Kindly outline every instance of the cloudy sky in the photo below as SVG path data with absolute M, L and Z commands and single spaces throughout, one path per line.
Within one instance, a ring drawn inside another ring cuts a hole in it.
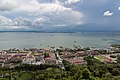
M 120 30 L 120 0 L 0 0 L 0 30 Z

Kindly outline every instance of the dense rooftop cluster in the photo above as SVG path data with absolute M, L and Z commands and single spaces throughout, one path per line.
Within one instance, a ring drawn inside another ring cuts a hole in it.
M 10 68 L 17 66 L 19 66 L 21 64 L 31 64 L 35 65 L 46 64 L 53 64 L 60 65 L 64 70 L 64 67 L 62 63 L 63 60 L 65 60 L 73 64 L 82 65 L 86 65 L 87 63 L 87 62 L 84 58 L 87 56 L 93 56 L 93 57 L 101 62 L 108 63 L 117 63 L 117 55 L 119 55 L 120 53 L 120 49 L 119 45 L 114 45 L 116 44 L 112 45 L 110 46 L 112 47 L 104 49 L 92 48 L 86 47 L 88 48 L 82 48 L 79 46 L 74 46 L 73 50 L 72 48 L 65 48 L 61 47 L 56 49 L 55 47 L 45 48 L 44 49 L 32 48 L 27 49 L 25 48 L 21 50 L 20 49 L 12 48 L 14 49 L 2 50 L 0 53 L 0 65 L 3 67 L 12 67 Z

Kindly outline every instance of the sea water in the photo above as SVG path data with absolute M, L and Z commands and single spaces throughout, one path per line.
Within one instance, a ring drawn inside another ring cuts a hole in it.
M 69 33 L 47 33 L 31 32 L 1 32 L 0 35 L 0 50 L 4 49 L 15 48 L 21 49 L 26 48 L 45 48 L 53 46 L 57 48 L 57 47 L 61 46 L 69 48 L 73 48 L 74 45 L 80 45 L 82 47 L 91 47 L 104 48 L 108 47 L 112 44 L 120 44 L 120 32 L 85 32 Z

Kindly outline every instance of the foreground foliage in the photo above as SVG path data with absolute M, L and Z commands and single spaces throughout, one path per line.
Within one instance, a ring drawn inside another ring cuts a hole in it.
M 106 64 L 102 63 L 95 59 L 91 56 L 87 56 L 86 58 L 85 56 L 85 60 L 89 63 L 86 65 L 77 65 L 71 64 L 68 62 L 64 60 L 63 62 L 65 69 L 66 70 L 62 70 L 59 66 L 55 65 L 48 65 L 44 64 L 40 65 L 32 65 L 22 64 L 19 66 L 12 69 L 6 68 L 0 68 L 0 80 L 120 80 L 120 63 L 114 63 Z

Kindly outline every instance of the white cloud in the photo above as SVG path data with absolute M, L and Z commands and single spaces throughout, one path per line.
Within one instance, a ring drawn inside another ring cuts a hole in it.
M 120 7 L 118 7 L 118 10 L 120 10 Z
M 62 4 L 58 1 L 60 0 L 53 0 L 53 3 L 58 4 Z
M 0 15 L 0 26 L 7 25 L 12 25 L 12 20 L 3 16 Z
M 14 29 L 35 29 L 39 28 L 38 29 L 46 27 L 49 28 L 62 27 L 75 26 L 82 24 L 82 18 L 84 17 L 82 13 L 78 11 L 74 10 L 71 8 L 66 7 L 59 2 L 59 0 L 55 0 L 54 2 L 50 3 L 41 3 L 37 0 L 19 0 L 21 1 L 16 0 L 7 0 L 5 1 L 13 2 L 15 1 L 16 4 L 19 3 L 14 9 L 15 10 L 11 9 L 12 10 L 11 12 L 15 14 L 17 13 L 21 13 L 22 15 L 18 14 L 20 15 L 16 14 L 19 16 L 20 16 L 22 17 L 17 17 L 14 19 L 12 19 L 6 18 L 4 22 L 0 22 L 2 24 L 2 28 L 0 25 L 1 28 L 11 29 L 9 28 Z M 76 0 L 73 2 L 74 1 L 70 2 L 71 5 L 71 3 L 75 3 L 79 1 L 80 0 Z M 22 18 L 23 15 L 27 15 L 27 17 L 25 16 L 27 18 Z M 4 18 L 0 19 L 3 20 L 3 19 Z
M 51 3 L 53 4 L 40 4 L 40 9 L 36 12 L 38 12 L 38 15 L 43 14 L 48 14 L 55 13 L 59 13 L 64 11 L 68 11 L 72 9 L 68 8 L 67 8 L 58 4 L 55 4 Z
M 22 18 L 16 19 L 13 20 L 6 17 L 0 15 L 0 29 L 2 30 L 3 28 L 3 30 L 16 29 L 27 29 L 28 27 L 27 19 Z M 29 26 L 30 26 L 30 25 L 29 24 Z
M 73 26 L 80 25 L 82 22 L 83 14 L 78 11 L 75 11 L 70 8 L 67 8 L 58 4 L 44 4 L 43 6 L 45 7 L 43 8 L 36 13 L 35 15 L 36 17 L 40 17 L 41 19 L 41 16 L 46 16 L 48 19 L 42 24 L 46 25 L 49 25 L 49 27 L 60 27 L 69 26 Z M 62 26 L 59 25 L 63 24 L 62 25 Z
M 30 1 L 25 0 L 21 0 L 21 2 L 17 1 L 19 2 L 18 7 L 14 10 L 16 11 L 23 12 L 21 11 L 28 12 L 33 12 L 37 11 L 40 7 L 40 3 L 36 0 L 28 0 Z
M 105 12 L 104 12 L 103 16 L 112 16 L 113 14 L 113 12 L 107 11 Z
M 32 23 L 32 26 L 34 26 L 34 28 L 42 28 L 44 26 L 44 22 L 48 21 L 47 20 L 46 18 L 41 18 L 43 17 L 35 19 Z
M 31 20 L 26 18 L 18 17 L 19 18 L 15 18 L 13 21 L 12 19 L 13 25 L 18 26 L 31 26 L 31 22 L 33 22 Z
M 67 0 L 66 2 L 65 0 L 65 4 L 71 4 L 76 3 L 82 1 L 80 0 Z
M 17 7 L 17 3 L 18 4 L 16 0 L 0 0 L 0 11 L 7 11 L 12 10 Z

